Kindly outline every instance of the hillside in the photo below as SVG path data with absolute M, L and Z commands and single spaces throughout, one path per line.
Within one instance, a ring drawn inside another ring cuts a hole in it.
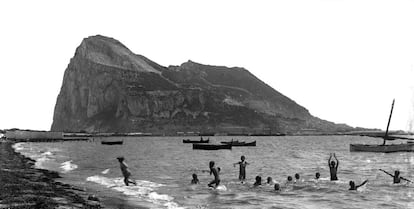
M 98 35 L 85 38 L 77 49 L 65 72 L 61 89 L 57 99 L 51 131 L 57 131 L 78 132 L 82 131 L 93 132 L 149 132 L 163 134 L 174 134 L 178 132 L 225 133 L 245 134 L 250 133 L 262 134 L 277 133 L 295 133 L 303 131 L 334 132 L 352 130 L 349 126 L 336 124 L 316 118 L 310 114 L 308 110 L 266 84 L 245 69 L 241 68 L 229 68 L 222 66 L 203 65 L 192 61 L 185 62 L 179 66 L 164 67 L 141 55 L 135 54 L 121 43 L 114 39 Z

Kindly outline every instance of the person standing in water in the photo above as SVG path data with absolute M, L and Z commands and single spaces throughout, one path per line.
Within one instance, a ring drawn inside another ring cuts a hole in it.
M 234 167 L 237 164 L 239 164 L 239 180 L 243 182 L 246 178 L 246 165 L 250 164 L 245 161 L 245 156 L 241 156 L 241 161 L 236 163 L 234 163 Z
M 356 190 L 360 187 L 367 183 L 368 181 L 369 180 L 365 180 L 365 181 L 361 183 L 361 184 L 356 186 L 354 181 L 350 181 L 349 183 L 350 187 L 349 190 Z
M 338 180 L 337 175 L 337 171 L 339 164 L 339 162 L 337 158 L 336 157 L 335 153 L 331 153 L 329 158 L 328 160 L 328 164 L 330 171 L 330 178 L 331 176 L 330 180 L 333 181 L 334 181 Z M 333 156 L 335 160 L 332 160 L 332 158 Z
M 129 179 L 129 178 L 131 175 L 131 174 L 128 168 L 128 165 L 124 162 L 125 158 L 123 157 L 117 157 L 118 160 L 120 164 L 120 168 L 124 177 L 124 182 L 126 186 L 129 186 L 129 183 L 131 183 L 135 185 L 136 185 L 136 182 Z
M 218 170 L 213 166 L 215 165 L 214 161 L 210 161 L 209 164 L 210 171 L 210 175 L 213 174 L 214 176 L 214 180 L 209 183 L 208 186 L 210 187 L 214 187 L 213 185 L 214 183 L 216 188 L 219 185 L 220 181 L 219 174 Z
M 400 176 L 400 173 L 397 169 L 394 173 L 394 175 L 391 174 L 384 170 L 380 169 L 378 170 L 382 171 L 387 174 L 393 177 L 393 183 L 396 184 L 400 183 L 401 181 L 401 179 L 411 183 L 413 182 L 405 178 Z

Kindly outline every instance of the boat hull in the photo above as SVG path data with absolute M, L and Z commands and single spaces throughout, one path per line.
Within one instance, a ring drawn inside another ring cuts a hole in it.
M 414 143 L 404 143 L 400 144 L 382 145 L 375 145 L 355 144 L 350 144 L 350 151 L 353 152 L 379 152 L 383 153 L 400 152 L 414 152 Z
M 104 145 L 122 145 L 123 143 L 123 141 L 101 141 L 101 144 Z
M 199 141 L 187 140 L 185 140 L 184 138 L 183 143 L 209 143 L 209 138 L 208 140 L 204 140 L 200 141 L 199 139 Z
M 256 141 L 245 143 L 247 142 L 240 142 L 232 141 L 234 142 L 229 141 L 231 142 L 222 142 L 220 143 L 234 146 L 256 146 Z
M 232 145 L 222 145 L 206 144 L 193 144 L 193 149 L 204 150 L 211 150 L 228 149 L 232 149 Z

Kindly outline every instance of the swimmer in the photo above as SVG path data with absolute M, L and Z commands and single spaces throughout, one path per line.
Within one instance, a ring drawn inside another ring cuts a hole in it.
M 360 187 L 367 183 L 368 181 L 369 180 L 365 180 L 364 182 L 357 186 L 356 186 L 354 181 L 350 181 L 349 183 L 350 187 L 349 190 L 356 190 Z
M 276 191 L 280 191 L 280 186 L 277 182 L 274 186 L 274 190 Z
M 291 180 L 293 180 L 292 176 L 288 176 L 287 179 L 286 184 L 289 184 L 294 182 Z
M 297 172 L 295 175 L 295 183 L 299 181 L 300 177 L 300 176 Z
M 339 162 L 337 158 L 336 157 L 335 153 L 331 153 L 329 158 L 328 160 L 328 164 L 330 171 L 331 181 L 335 181 L 338 180 L 337 175 L 337 171 L 339 164 Z M 333 160 L 332 159 L 333 156 L 336 161 L 336 162 Z
M 393 177 L 393 183 L 396 184 L 397 184 L 401 182 L 401 179 L 411 183 L 413 182 L 405 178 L 400 176 L 400 171 L 396 170 L 394 173 L 394 175 L 391 174 L 384 170 L 380 169 L 378 170 L 382 171 L 387 174 Z
M 320 176 L 320 173 L 318 171 L 315 175 L 315 180 L 319 180 Z
M 191 180 L 191 184 L 199 184 L 199 180 L 196 174 L 194 174 L 196 173 L 192 174 L 193 179 Z
M 267 177 L 267 184 L 272 184 L 273 182 L 272 177 Z
M 261 176 L 256 176 L 254 186 L 258 186 L 262 184 L 261 182 L 262 182 Z

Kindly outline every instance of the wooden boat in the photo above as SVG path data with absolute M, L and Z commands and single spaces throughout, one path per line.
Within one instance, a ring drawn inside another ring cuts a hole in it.
M 403 143 L 399 144 L 379 145 L 375 145 L 355 144 L 350 144 L 350 151 L 353 152 L 380 152 L 384 153 L 397 152 L 414 152 L 414 143 Z
M 185 139 L 184 138 L 183 143 L 209 143 L 209 139 L 205 140 L 201 139 L 199 140 L 195 140 Z
M 410 140 L 410 138 L 404 137 L 393 136 L 389 136 L 388 133 L 390 123 L 394 105 L 395 100 L 393 100 L 393 101 L 389 118 L 386 131 L 384 136 L 371 136 L 374 137 L 379 137 L 383 138 L 383 143 L 381 144 L 373 144 L 369 145 L 363 144 L 350 144 L 350 151 L 353 152 L 379 152 L 383 153 L 398 152 L 414 152 L 414 143 L 412 143 L 390 144 L 386 145 L 386 141 L 401 139 Z
M 237 141 L 232 141 L 226 142 L 228 141 L 224 142 L 220 142 L 223 144 L 228 144 L 234 146 L 256 146 L 256 141 L 251 142 L 247 142 L 241 141 L 235 140 Z
M 122 145 L 123 143 L 123 141 L 101 141 L 101 144 L 104 145 Z
M 232 145 L 228 145 L 214 144 L 193 144 L 193 149 L 206 150 L 211 150 L 228 149 L 232 149 Z

